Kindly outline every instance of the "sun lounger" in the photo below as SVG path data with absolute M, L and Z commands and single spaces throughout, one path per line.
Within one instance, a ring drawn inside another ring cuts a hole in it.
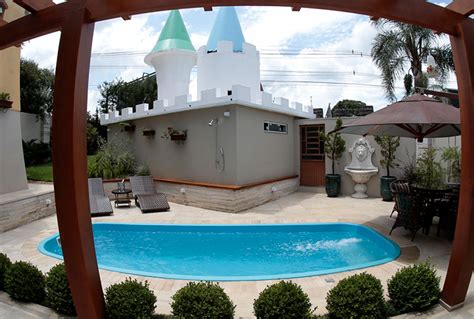
M 90 211 L 92 216 L 100 216 L 109 215 L 113 214 L 113 209 L 109 199 L 106 195 L 103 187 L 102 178 L 89 178 L 88 181 L 89 197 Z
M 170 207 L 165 195 L 166 194 L 161 193 L 157 193 L 155 188 L 154 183 L 152 176 L 131 176 L 130 181 L 133 195 L 134 195 L 136 205 L 140 208 L 143 213 L 154 212 L 166 211 L 170 209 Z

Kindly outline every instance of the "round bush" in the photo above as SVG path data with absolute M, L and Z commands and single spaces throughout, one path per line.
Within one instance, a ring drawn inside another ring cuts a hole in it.
M 43 303 L 45 296 L 45 281 L 43 273 L 35 266 L 29 263 L 21 261 L 19 261 L 12 264 L 7 270 L 5 277 L 5 290 L 12 298 L 23 301 L 39 303 Z
M 1 253 L 0 254 L 0 290 L 4 290 L 4 282 L 5 274 L 7 270 L 11 265 L 11 261 L 10 260 L 5 254 Z
M 437 303 L 440 296 L 440 277 L 436 276 L 436 271 L 433 266 L 428 262 L 418 264 L 402 268 L 388 281 L 388 291 L 391 303 L 401 313 L 426 309 L 427 308 Z
M 383 295 L 383 288 L 381 282 L 372 275 L 363 272 L 362 274 L 354 275 L 341 280 L 334 288 L 330 290 L 326 298 L 328 310 L 331 318 L 339 318 L 343 319 L 350 318 L 371 318 L 375 319 L 382 318 L 386 318 L 386 307 Z
M 312 309 L 308 295 L 304 292 L 300 286 L 294 283 L 282 281 L 280 282 L 269 286 L 262 291 L 259 296 L 254 302 L 254 313 L 257 318 L 311 318 Z
M 234 314 L 235 306 L 225 292 L 218 284 L 207 282 L 190 282 L 184 287 L 177 291 L 173 296 L 171 306 L 173 315 L 174 315 L 180 318 L 217 318 L 222 319 L 233 318 Z
M 109 286 L 106 290 L 106 308 L 108 317 L 113 319 L 138 318 L 152 318 L 155 309 L 156 297 L 153 292 L 149 288 L 149 284 L 146 280 L 143 284 L 134 279 L 128 278 L 125 281 L 120 283 Z
M 67 277 L 65 265 L 63 263 L 55 266 L 51 268 L 46 277 L 45 283 L 46 289 L 46 297 L 47 305 L 51 308 L 61 313 L 72 316 L 76 314 L 76 312 L 72 296 Z

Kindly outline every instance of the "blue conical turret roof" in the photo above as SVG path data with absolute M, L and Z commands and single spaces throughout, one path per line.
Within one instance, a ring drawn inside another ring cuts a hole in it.
M 222 7 L 220 8 L 208 41 L 207 46 L 207 51 L 213 51 L 217 50 L 217 43 L 220 41 L 233 41 L 233 48 L 234 52 L 242 52 L 243 43 L 245 42 L 241 27 L 235 8 L 230 6 L 231 7 Z

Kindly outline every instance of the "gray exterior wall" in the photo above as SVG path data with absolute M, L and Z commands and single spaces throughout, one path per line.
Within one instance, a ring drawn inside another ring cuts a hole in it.
M 20 119 L 20 112 L 9 110 L 6 111 L 0 110 L 0 194 L 8 193 L 26 189 L 28 188 L 21 140 Z
M 293 151 L 294 135 L 294 121 L 292 117 L 236 105 L 232 105 L 182 112 L 131 121 L 137 127 L 133 133 L 121 132 L 121 126 L 117 124 L 110 125 L 108 133 L 110 137 L 114 135 L 129 136 L 138 163 L 147 165 L 152 175 L 159 178 L 166 178 L 208 183 L 231 185 L 243 185 L 296 174 L 295 169 Z M 264 120 L 287 123 L 289 130 L 288 134 L 277 134 L 265 133 L 263 129 Z M 187 140 L 183 143 L 177 143 L 160 137 L 169 127 L 187 131 Z M 218 118 L 217 133 L 217 146 L 224 148 L 225 168 L 221 173 L 216 167 L 216 126 L 209 127 L 208 123 L 214 118 Z M 142 133 L 143 129 L 154 129 L 157 134 L 153 137 L 145 137 Z M 224 112 L 230 112 L 230 117 L 224 117 Z
M 241 185 L 283 177 L 291 176 L 296 174 L 295 159 L 292 153 L 294 140 L 294 118 L 286 115 L 239 106 L 237 108 L 237 171 L 236 169 L 237 185 Z M 264 132 L 263 127 L 264 121 L 269 121 L 286 124 L 288 125 L 288 134 L 272 133 Z
M 341 175 L 341 194 L 346 196 L 354 194 L 354 186 L 355 184 L 350 176 L 344 172 L 345 166 L 349 165 L 351 161 L 351 155 L 349 149 L 360 136 L 347 134 L 342 134 L 342 138 L 346 141 L 346 150 L 341 158 L 336 165 L 335 173 Z M 380 162 L 380 148 L 377 144 L 372 136 L 367 136 L 367 139 L 375 151 L 372 157 L 372 163 L 379 168 L 379 173 L 371 178 L 367 185 L 368 189 L 367 194 L 371 197 L 380 197 L 380 181 L 379 177 L 386 175 L 386 170 L 381 167 Z M 298 173 L 300 170 L 300 148 L 299 125 L 316 124 L 324 124 L 326 133 L 332 131 L 335 126 L 336 119 L 318 119 L 314 120 L 296 120 L 295 135 L 296 139 L 294 144 L 295 148 L 294 154 Z M 402 138 L 400 142 L 400 146 L 397 150 L 396 157 L 401 166 L 410 161 L 410 156 L 415 157 L 416 149 L 416 143 L 414 139 Z M 401 167 L 389 170 L 391 176 L 401 177 Z M 325 165 L 327 174 L 331 172 L 331 161 L 326 157 Z M 353 118 L 343 118 L 343 124 L 353 120 Z

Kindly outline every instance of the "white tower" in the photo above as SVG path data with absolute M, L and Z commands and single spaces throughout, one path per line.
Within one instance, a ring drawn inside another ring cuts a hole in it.
M 178 10 L 173 10 L 170 14 L 157 42 L 151 52 L 145 57 L 145 61 L 148 65 L 153 66 L 156 72 L 156 79 L 158 87 L 158 100 L 167 100 L 167 105 L 174 105 L 176 95 L 177 96 L 189 94 L 189 87 L 191 70 L 196 65 L 197 55 L 194 47 L 191 42 L 187 31 L 181 16 Z
M 207 46 L 201 47 L 198 51 L 198 67 L 197 80 L 198 98 L 202 91 L 215 88 L 220 90 L 221 95 L 227 95 L 227 92 L 231 90 L 233 85 L 242 85 L 250 88 L 252 102 L 256 102 L 260 97 L 260 58 L 259 53 L 254 45 L 246 43 L 243 35 L 236 11 L 234 7 L 221 7 L 219 11 L 208 41 Z

